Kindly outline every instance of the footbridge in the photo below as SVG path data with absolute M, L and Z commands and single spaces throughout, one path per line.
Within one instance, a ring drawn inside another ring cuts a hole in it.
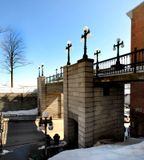
M 78 60 L 77 63 L 71 65 L 67 65 L 60 69 L 60 73 L 56 73 L 55 75 L 47 77 L 40 75 L 38 78 L 38 92 L 39 108 L 41 112 L 47 109 L 56 107 L 52 105 L 56 99 L 55 105 L 60 107 L 54 109 L 53 113 L 61 114 L 62 112 L 64 119 L 64 136 L 66 141 L 72 144 L 74 141 L 80 147 L 87 147 L 91 146 L 101 139 L 108 138 L 112 138 L 121 142 L 124 138 L 124 128 L 123 124 L 124 116 L 124 84 L 133 82 L 138 81 L 144 81 L 144 49 L 139 50 L 135 49 L 133 52 L 111 58 L 100 62 L 97 55 L 96 63 L 94 63 L 94 60 L 89 58 Z M 50 115 L 51 113 L 50 109 L 49 111 Z

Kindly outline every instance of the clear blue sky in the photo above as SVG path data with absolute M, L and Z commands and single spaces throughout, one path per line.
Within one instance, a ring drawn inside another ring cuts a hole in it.
M 28 66 L 15 70 L 15 84 L 28 85 L 36 85 L 37 78 L 38 72 L 38 65 L 43 63 L 45 66 L 45 76 L 55 73 L 55 69 L 66 64 L 67 60 L 67 55 L 65 51 L 67 40 L 72 40 L 73 48 L 71 54 L 71 63 L 75 63 L 78 59 L 82 58 L 83 52 L 83 44 L 80 40 L 81 35 L 83 32 L 83 28 L 86 24 L 90 28 L 91 32 L 91 36 L 88 40 L 88 54 L 90 58 L 94 58 L 93 54 L 95 49 L 99 48 L 102 52 L 100 56 L 100 60 L 116 56 L 116 52 L 112 51 L 112 47 L 118 37 L 124 40 L 125 48 L 121 49 L 121 54 L 123 54 L 130 51 L 130 38 L 131 22 L 129 18 L 126 13 L 142 2 L 142 0 L 73 0 L 0 0 L 0 26 L 5 27 L 9 26 L 19 32 L 20 32 L 23 38 L 26 45 L 26 50 L 25 50 L 27 59 L 33 63 Z M 9 81 L 8 73 L 7 75 L 1 68 L 0 73 L 0 84 L 7 84 Z M 0 57 L 1 59 L 1 52 Z

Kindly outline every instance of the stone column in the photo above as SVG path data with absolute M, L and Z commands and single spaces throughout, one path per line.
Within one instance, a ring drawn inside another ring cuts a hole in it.
M 70 119 L 72 119 L 76 122 L 78 123 L 78 146 L 81 147 L 89 147 L 93 145 L 93 126 L 94 122 L 93 101 L 93 61 L 92 59 L 82 60 L 84 59 L 80 60 L 76 64 L 69 66 L 65 66 L 64 69 L 64 137 L 66 141 L 70 142 L 74 134 L 71 129 L 73 127 Z
M 94 135 L 93 136 L 94 120 L 94 111 L 93 96 L 94 92 L 93 91 L 93 60 L 91 59 L 89 59 L 85 61 L 82 60 L 78 61 L 78 75 L 79 97 L 79 104 L 78 109 L 79 113 L 78 120 L 78 141 L 79 147 L 89 147 L 93 145 L 93 141 Z

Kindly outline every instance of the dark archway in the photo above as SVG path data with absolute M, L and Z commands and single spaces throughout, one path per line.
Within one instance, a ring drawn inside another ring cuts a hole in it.
M 69 138 L 69 147 L 72 148 L 78 148 L 78 125 L 77 121 L 76 121 L 73 119 L 69 118 L 69 136 L 68 134 Z

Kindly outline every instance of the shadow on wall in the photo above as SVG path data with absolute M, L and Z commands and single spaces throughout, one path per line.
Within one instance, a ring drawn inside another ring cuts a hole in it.
M 22 94 L 14 93 L 9 93 L 5 94 L 0 94 L 0 111 L 6 112 L 4 111 L 10 111 L 23 110 L 32 109 L 37 107 L 37 94 L 35 93 L 30 93 L 26 94 L 20 93 Z
M 54 118 L 62 118 L 63 110 L 63 98 L 62 94 L 51 94 L 53 93 L 49 94 L 51 93 L 47 94 L 46 99 L 46 107 L 45 111 L 47 111 L 51 117 L 52 116 Z

